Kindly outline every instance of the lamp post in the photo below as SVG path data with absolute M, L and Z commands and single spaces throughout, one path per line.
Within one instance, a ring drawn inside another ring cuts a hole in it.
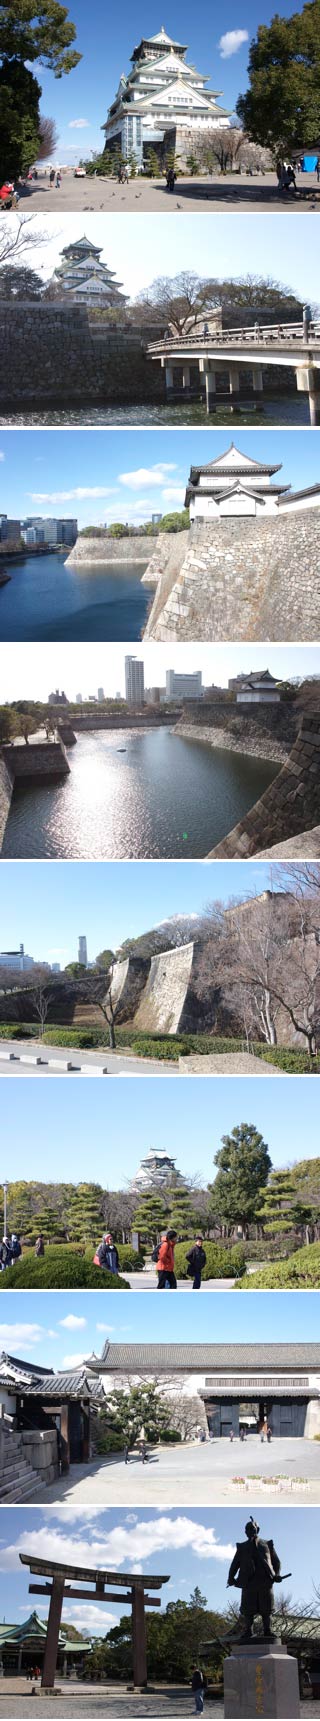
M 4 1236 L 6 1236 L 7 1230 L 7 1204 L 8 1182 L 3 1182 L 4 1206 Z

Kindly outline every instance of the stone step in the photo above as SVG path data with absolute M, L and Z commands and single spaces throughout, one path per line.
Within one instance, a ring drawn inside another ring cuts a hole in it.
M 30 1474 L 30 1466 L 25 1459 L 19 1457 L 14 1461 L 8 1461 L 8 1464 L 3 1465 L 0 1474 L 0 1487 L 2 1481 L 9 1482 L 11 1479 L 14 1480 L 25 1473 Z
M 43 1485 L 41 1479 L 36 1472 L 31 1471 L 28 1476 L 23 1476 L 20 1483 L 19 1476 L 7 1486 L 0 1485 L 0 1500 L 9 1504 L 12 1500 L 22 1501 L 28 1497 L 33 1495 L 40 1490 Z

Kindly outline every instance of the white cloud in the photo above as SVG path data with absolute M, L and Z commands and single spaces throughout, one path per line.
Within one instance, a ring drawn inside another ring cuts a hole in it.
M 218 44 L 221 57 L 224 59 L 228 58 L 237 53 L 245 42 L 249 40 L 249 34 L 247 30 L 240 29 L 236 29 L 227 32 L 221 36 Z
M 87 1514 L 79 1513 L 76 1519 L 77 1532 L 72 1533 L 68 1523 L 69 1509 L 64 1507 L 61 1511 L 59 1526 L 53 1527 L 49 1512 L 47 1521 L 38 1530 L 27 1529 L 17 1536 L 17 1540 L 0 1552 L 0 1564 L 3 1570 L 19 1570 L 19 1552 L 26 1552 L 39 1558 L 72 1564 L 115 1569 L 127 1564 L 129 1570 L 145 1569 L 147 1561 L 161 1554 L 168 1564 L 172 1550 L 186 1554 L 189 1549 L 196 1557 L 221 1563 L 230 1562 L 234 1549 L 233 1543 L 220 1543 L 214 1525 L 207 1527 L 199 1520 L 195 1521 L 182 1513 L 174 1519 L 168 1514 L 156 1515 L 153 1519 L 144 1520 L 142 1515 L 131 1529 L 122 1521 L 109 1532 L 103 1532 L 95 1523 L 94 1532 L 90 1535 L 90 1522 L 86 1533 L 86 1526 L 91 1514 L 89 1507 Z
M 185 487 L 172 486 L 163 490 L 163 499 L 167 502 L 173 502 L 183 504 L 185 497 Z
M 4 452 L 0 451 L 0 460 L 2 463 L 5 459 L 5 455 Z
M 79 129 L 90 128 L 90 123 L 87 119 L 83 118 L 78 118 L 68 122 L 68 129 Z
M 84 1329 L 87 1325 L 87 1321 L 85 1317 L 80 1317 L 71 1313 L 63 1318 L 58 1324 L 62 1327 L 71 1330 Z
M 42 493 L 37 493 L 31 492 L 27 493 L 34 502 L 43 503 L 58 503 L 73 500 L 78 500 L 102 498 L 116 495 L 118 490 L 114 487 L 101 487 L 76 487 L 66 491 Z
M 0 1325 L 0 1346 L 9 1347 L 9 1351 L 15 1353 L 17 1347 L 22 1346 L 25 1350 L 29 1350 L 39 1343 L 46 1335 L 46 1331 L 44 1327 L 36 1324 L 19 1322 L 12 1324 L 4 1323 Z
M 110 1333 L 115 1331 L 116 1329 L 108 1323 L 108 1324 L 97 1322 L 96 1327 L 97 1332 L 106 1333 Z
M 79 1353 L 74 1353 L 65 1355 L 62 1360 L 62 1365 L 65 1369 L 69 1369 L 76 1368 L 79 1366 L 81 1366 L 84 1360 L 84 1352 Z
M 63 1620 L 68 1619 L 84 1636 L 91 1635 L 105 1636 L 109 1627 L 119 1623 L 119 1616 L 112 1612 L 108 1612 L 106 1608 L 100 1608 L 93 1603 L 74 1604 L 70 1602 L 69 1604 L 64 1603 L 63 1612 Z
M 150 468 L 140 468 L 127 473 L 123 473 L 118 475 L 120 483 L 132 490 L 137 490 L 143 486 L 152 488 L 157 487 L 162 487 L 164 481 L 167 473 L 176 471 L 176 465 L 171 463 L 159 463 Z

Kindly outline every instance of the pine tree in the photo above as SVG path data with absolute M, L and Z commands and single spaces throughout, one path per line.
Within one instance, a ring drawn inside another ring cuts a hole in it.
M 261 1191 L 262 1202 L 256 1213 L 257 1219 L 263 1224 L 263 1230 L 267 1235 L 287 1232 L 293 1228 L 303 1229 L 312 1220 L 312 1209 L 299 1200 L 295 1184 L 289 1171 L 283 1170 L 273 1170 L 268 1187 Z
M 261 1203 L 262 1186 L 266 1185 L 271 1167 L 271 1161 L 267 1145 L 254 1125 L 244 1123 L 233 1129 L 230 1135 L 222 1137 L 222 1146 L 215 1156 L 214 1163 L 219 1167 L 216 1180 L 209 1188 L 212 1198 L 213 1214 L 229 1228 L 238 1222 L 245 1231 L 256 1216 L 257 1204 Z
M 142 1198 L 140 1205 L 136 1210 L 133 1216 L 133 1229 L 139 1231 L 142 1237 L 147 1241 L 151 1241 L 155 1244 L 158 1240 L 160 1232 L 164 1230 L 168 1223 L 168 1207 L 165 1200 L 155 1194 L 151 1193 Z
M 172 1186 L 168 1191 L 169 1217 L 170 1226 L 187 1237 L 191 1228 L 198 1224 L 198 1218 L 188 1188 L 182 1185 Z
M 79 1183 L 71 1194 L 70 1202 L 68 1206 L 68 1232 L 71 1240 L 82 1242 L 97 1242 L 103 1226 L 103 1191 L 101 1186 L 91 1183 Z

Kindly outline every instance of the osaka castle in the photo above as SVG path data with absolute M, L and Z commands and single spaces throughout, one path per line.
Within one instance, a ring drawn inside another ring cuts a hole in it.
M 162 1187 L 172 1183 L 176 1185 L 183 1181 L 179 1172 L 175 1168 L 175 1160 L 164 1150 L 151 1149 L 141 1161 L 136 1174 L 132 1181 L 131 1188 L 139 1188 Z
M 271 482 L 282 466 L 258 461 L 242 453 L 232 443 L 227 450 L 207 465 L 191 467 L 184 505 L 189 508 L 190 522 L 239 515 L 264 516 L 276 513 L 283 500 L 284 505 L 291 486 Z
M 126 296 L 120 292 L 120 284 L 116 282 L 114 273 L 101 261 L 101 249 L 94 245 L 85 236 L 65 247 L 61 254 L 61 261 L 54 272 L 50 286 L 61 290 L 61 297 L 68 297 L 71 301 L 97 304 L 101 303 L 111 307 L 126 303 Z
M 128 75 L 122 74 L 116 96 L 111 106 L 104 126 L 106 150 L 118 150 L 127 159 L 133 154 L 141 166 L 151 148 L 156 149 L 160 159 L 166 149 L 191 149 L 196 133 L 207 132 L 230 123 L 230 114 L 218 106 L 216 96 L 221 93 L 207 89 L 208 79 L 185 61 L 187 48 L 169 37 L 163 25 L 160 31 L 150 38 L 142 38 L 131 57 L 132 69 Z

